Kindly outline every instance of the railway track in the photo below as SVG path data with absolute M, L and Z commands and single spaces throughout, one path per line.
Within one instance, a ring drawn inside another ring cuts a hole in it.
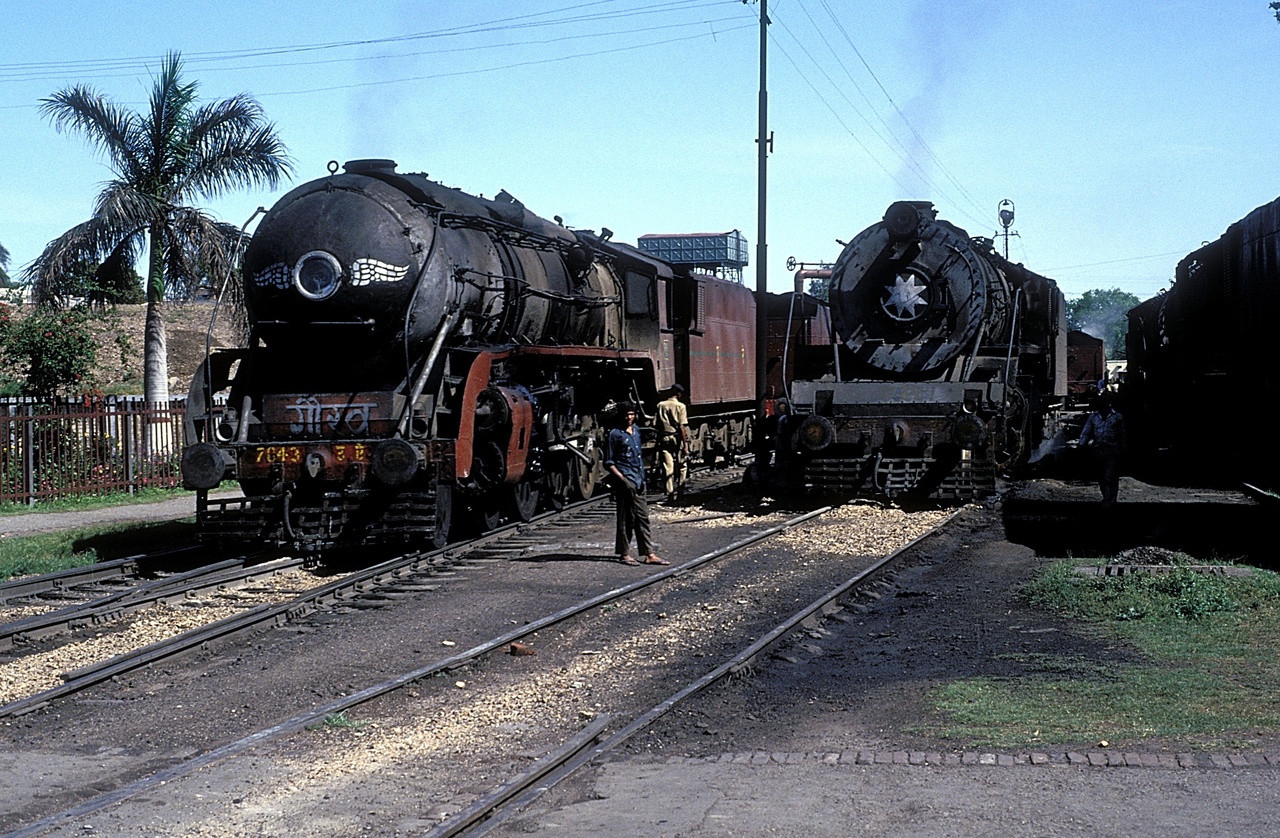
M 682 703 L 715 685 L 750 670 L 765 653 L 787 640 L 802 626 L 815 630 L 823 617 L 838 614 L 844 610 L 839 603 L 876 578 L 905 552 L 933 533 L 932 529 L 876 560 L 802 607 L 787 615 L 761 636 L 747 644 L 700 677 L 683 685 L 660 701 L 627 719 L 607 717 L 597 720 L 554 750 L 530 769 L 482 796 L 469 806 L 426 833 L 427 838 L 450 838 L 457 835 L 478 836 L 485 835 L 576 772 L 621 746 Z M 735 544 L 725 550 L 739 549 Z M 815 515 L 828 511 L 825 507 Z
M 92 649 L 57 659 L 61 682 L 17 698 L 0 687 L 0 719 L 20 716 L 105 681 L 195 649 L 231 641 L 268 626 L 280 625 L 337 604 L 364 607 L 435 588 L 429 578 L 470 562 L 510 557 L 540 542 L 526 533 L 548 522 L 598 513 L 607 504 L 608 496 L 598 496 L 558 511 L 545 513 L 526 524 L 514 523 L 439 550 L 408 553 L 297 593 L 282 593 L 256 605 L 244 605 L 228 616 L 197 620 L 197 626 L 126 651 L 103 656 Z M 140 556 L 18 580 L 0 587 L 0 604 L 75 600 L 71 604 L 28 615 L 0 624 L 0 653 L 77 630 L 117 624 L 130 614 L 162 605 L 199 605 L 202 597 L 242 589 L 267 578 L 304 568 L 304 559 L 286 557 L 264 562 L 264 554 L 250 554 L 154 579 L 136 581 L 161 559 L 191 551 L 177 550 Z M 741 469 L 733 467 L 695 472 L 690 485 L 697 490 L 740 479 Z
M 147 572 L 155 572 L 154 567 L 165 559 L 173 559 L 185 555 L 195 555 L 200 551 L 198 547 L 183 547 L 147 554 L 141 554 L 115 560 L 68 569 L 51 573 L 20 578 L 0 583 L 0 606 L 10 606 L 16 604 L 29 604 L 44 599 L 78 598 L 83 599 L 97 595 L 107 587 L 126 585 Z
M 448 686 L 449 679 L 440 680 L 446 673 L 486 670 L 485 660 L 520 643 L 535 644 L 563 625 L 577 625 L 565 632 L 579 632 L 583 621 L 597 620 L 612 609 L 623 610 L 654 588 L 710 586 L 715 576 L 725 574 L 722 559 L 749 554 L 751 547 L 789 532 L 827 510 L 819 510 L 767 527 L 757 527 L 751 534 L 676 566 L 604 592 L 491 637 L 466 649 L 308 710 L 232 742 L 208 750 L 190 760 L 126 786 L 82 806 L 44 820 L 14 835 L 33 834 L 71 817 L 82 818 L 107 805 L 170 782 L 264 742 L 339 717 L 382 696 L 406 693 L 401 688 L 412 686 L 415 692 L 428 685 Z M 633 707 L 620 714 L 610 710 L 589 713 L 593 729 L 615 729 L 608 741 L 616 743 L 622 730 L 644 728 L 654 707 L 669 706 L 688 690 L 699 691 L 721 678 L 743 671 L 779 638 L 830 606 L 831 600 L 856 583 L 848 580 L 821 602 L 812 602 L 807 610 L 796 611 L 759 637 L 760 641 L 691 682 L 690 686 L 637 713 Z M 489 546 L 493 550 L 509 552 L 520 548 L 518 544 L 494 539 Z M 488 816 L 489 809 L 477 803 L 476 815 L 460 828 L 465 829 Z M 707 513 L 684 516 L 691 524 L 722 516 Z M 593 735 L 576 740 L 590 746 L 584 753 L 599 753 Z M 505 798 L 517 798 L 522 792 L 512 785 Z M 565 768 L 557 762 L 546 771 L 559 772 Z M 473 560 L 480 551 L 474 545 L 470 548 Z M 701 610 L 713 610 L 720 605 L 703 605 Z

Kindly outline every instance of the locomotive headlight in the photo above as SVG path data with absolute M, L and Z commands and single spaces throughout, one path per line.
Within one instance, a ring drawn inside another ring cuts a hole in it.
M 324 251 L 312 251 L 301 257 L 292 269 L 294 285 L 303 296 L 313 300 L 323 300 L 335 293 L 341 282 L 343 272 L 342 267 L 334 256 Z

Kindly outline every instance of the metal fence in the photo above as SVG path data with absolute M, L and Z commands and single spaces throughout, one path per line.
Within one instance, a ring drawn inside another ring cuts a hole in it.
M 0 502 L 33 504 L 40 500 L 120 492 L 133 493 L 143 487 L 172 487 L 179 484 L 185 397 L 172 399 L 167 406 L 148 405 L 142 397 L 109 397 L 91 402 L 18 399 L 0 399 Z

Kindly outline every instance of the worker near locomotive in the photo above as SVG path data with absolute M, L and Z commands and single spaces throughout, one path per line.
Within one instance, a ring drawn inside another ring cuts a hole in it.
M 1113 394 L 1104 390 L 1097 395 L 1094 409 L 1086 421 L 1078 441 L 1079 446 L 1089 448 L 1095 457 L 1103 506 L 1108 508 L 1114 505 L 1117 499 L 1121 464 L 1121 460 L 1127 449 L 1127 436 L 1123 416 L 1115 407 Z
M 686 482 L 690 435 L 688 421 L 687 408 L 681 400 L 685 388 L 677 382 L 667 392 L 667 398 L 657 404 L 656 419 L 658 438 L 658 456 L 667 504 L 674 504 L 683 496 Z
M 843 249 L 830 275 L 830 313 L 835 339 L 826 358 L 810 358 L 789 385 L 792 432 L 777 435 L 787 448 L 777 459 L 793 466 L 773 469 L 777 482 L 825 494 L 915 498 L 963 502 L 995 493 L 997 474 L 1024 466 L 1041 445 L 1058 435 L 1067 391 L 1067 334 L 1064 296 L 1054 281 L 1001 258 L 990 239 L 975 237 L 941 218 L 929 202 L 904 201 L 891 204 L 882 220 L 857 235 Z

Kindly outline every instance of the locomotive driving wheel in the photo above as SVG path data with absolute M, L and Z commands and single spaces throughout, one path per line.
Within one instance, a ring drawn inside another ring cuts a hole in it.
M 540 487 L 530 480 L 524 479 L 505 490 L 506 498 L 506 503 L 513 517 L 521 522 L 527 522 L 533 518 L 537 511 L 541 500 L 542 493 Z
M 993 442 L 992 454 L 993 462 L 999 470 L 1007 470 L 1018 464 L 1026 453 L 1027 398 L 1020 389 L 1011 385 L 1007 388 L 1005 410 L 1001 428 L 996 433 Z
M 585 453 L 591 461 L 589 465 L 575 459 L 574 466 L 574 487 L 578 499 L 588 499 L 593 495 L 598 481 L 602 478 L 604 471 L 604 464 L 603 453 L 599 446 L 594 443 L 594 439 L 589 438 L 591 444 Z
M 550 508 L 557 512 L 563 509 L 569 498 L 571 484 L 574 480 L 572 468 L 572 460 L 566 460 L 563 466 L 549 469 L 545 475 L 546 485 L 546 495 Z

